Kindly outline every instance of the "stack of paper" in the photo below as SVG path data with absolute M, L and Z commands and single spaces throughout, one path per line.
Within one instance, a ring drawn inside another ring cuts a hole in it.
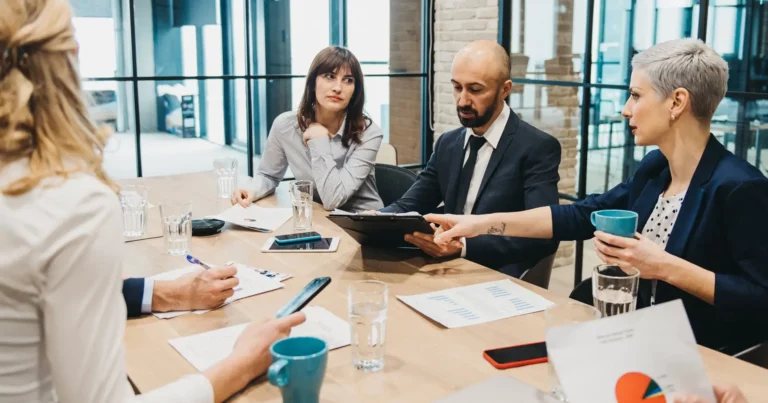
M 239 280 L 239 284 L 235 289 L 235 293 L 224 302 L 220 307 L 237 300 L 285 287 L 282 283 L 275 278 L 271 278 L 259 273 L 248 266 L 236 264 L 237 272 L 236 276 Z M 149 278 L 155 280 L 173 280 L 189 273 L 198 272 L 204 270 L 199 266 L 195 265 L 192 265 L 160 274 Z M 192 312 L 200 314 L 210 311 L 208 310 L 196 310 L 194 311 L 188 311 L 158 312 L 152 314 L 161 319 L 168 319 L 183 315 Z
M 253 204 L 246 209 L 238 204 L 233 205 L 233 206 L 221 213 L 212 217 L 229 223 L 260 232 L 271 232 L 276 230 L 292 217 L 292 208 L 266 208 Z
M 677 393 L 691 393 L 702 397 L 704 402 L 715 403 L 715 397 L 699 354 L 694 336 L 681 301 L 677 300 L 624 314 L 593 321 L 549 329 L 546 338 L 549 360 L 554 366 L 569 403 L 629 402 L 661 403 L 674 401 Z
M 533 292 L 506 279 L 412 296 L 398 296 L 399 299 L 418 311 L 448 328 L 455 328 L 484 323 L 501 319 L 542 311 L 553 303 Z
M 204 371 L 228 356 L 232 351 L 236 340 L 248 324 L 242 324 L 182 338 L 170 339 L 169 343 L 191 364 L 199 371 Z M 350 330 L 348 322 L 321 307 L 310 306 L 302 310 L 307 316 L 306 322 L 292 329 L 290 336 L 312 336 L 325 340 L 328 345 L 329 350 L 340 348 L 350 344 Z

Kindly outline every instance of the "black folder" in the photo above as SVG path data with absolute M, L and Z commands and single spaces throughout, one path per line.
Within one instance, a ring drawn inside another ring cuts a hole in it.
M 414 246 L 404 241 L 404 235 L 419 232 L 433 235 L 434 231 L 429 224 L 421 215 L 390 215 L 386 214 L 370 215 L 342 214 L 332 214 L 327 217 L 346 232 L 361 245 L 387 247 L 400 247 L 405 246 L 412 247 Z

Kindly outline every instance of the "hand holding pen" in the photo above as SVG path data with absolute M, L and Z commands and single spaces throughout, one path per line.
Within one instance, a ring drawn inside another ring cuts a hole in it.
M 239 285 L 239 279 L 235 277 L 238 269 L 234 266 L 214 267 L 201 261 L 193 256 L 187 254 L 187 260 L 191 263 L 200 265 L 204 270 L 187 274 L 174 280 L 166 281 L 155 281 L 155 290 L 164 290 L 160 293 L 153 293 L 153 309 L 159 312 L 183 310 L 208 309 L 220 306 L 225 300 L 233 295 Z

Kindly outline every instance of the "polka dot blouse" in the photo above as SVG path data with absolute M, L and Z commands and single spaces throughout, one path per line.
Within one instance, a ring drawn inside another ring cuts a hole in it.
M 664 248 L 666 247 L 670 233 L 671 233 L 685 196 L 685 191 L 684 193 L 666 197 L 660 195 L 655 207 L 643 229 L 642 235 Z

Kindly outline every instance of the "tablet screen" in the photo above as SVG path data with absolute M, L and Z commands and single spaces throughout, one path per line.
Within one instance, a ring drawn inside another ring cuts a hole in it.
M 333 238 L 323 238 L 318 241 L 310 243 L 288 244 L 284 245 L 280 245 L 275 242 L 273 242 L 269 249 L 273 251 L 282 250 L 328 250 L 330 249 Z

